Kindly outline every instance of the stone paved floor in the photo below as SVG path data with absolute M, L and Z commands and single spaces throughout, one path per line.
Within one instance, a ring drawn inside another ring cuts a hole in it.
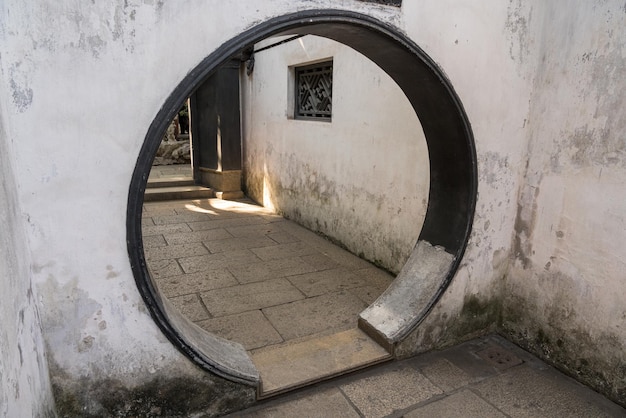
M 355 327 L 357 314 L 383 291 L 391 280 L 391 276 L 301 227 L 273 214 L 249 201 L 233 202 L 212 199 L 145 204 L 143 219 L 144 241 L 149 266 L 160 290 L 189 318 L 211 332 L 239 342 L 253 352 L 265 350 L 286 341 L 295 341 Z M 322 383 L 262 402 L 247 410 L 232 414 L 231 417 L 469 417 L 626 417 L 626 410 L 562 374 L 498 336 L 487 336 L 444 350 L 372 367 L 365 371 Z M 184 174 L 185 166 L 162 166 L 150 174 L 160 178 Z
M 192 176 L 192 172 L 190 164 L 174 164 L 176 165 L 171 165 L 153 166 L 150 172 L 149 178 L 153 179 L 159 178 L 159 179 L 171 177 L 187 176 L 190 177 Z
M 274 345 L 336 332 L 356 327 L 357 315 L 385 290 L 394 277 L 331 243 L 327 240 L 249 201 L 228 201 L 216 199 L 145 203 L 142 222 L 145 252 L 148 265 L 160 291 L 186 316 L 207 331 L 240 343 L 248 350 L 266 349 Z
M 323 383 L 262 402 L 247 410 L 228 415 L 232 417 L 265 418 L 318 417 L 403 417 L 407 418 L 428 417 L 464 418 L 505 417 L 626 417 L 626 410 L 586 387 L 567 377 L 499 336 L 492 335 L 465 343 L 443 351 L 433 352 L 406 360 L 388 363 L 345 377 Z

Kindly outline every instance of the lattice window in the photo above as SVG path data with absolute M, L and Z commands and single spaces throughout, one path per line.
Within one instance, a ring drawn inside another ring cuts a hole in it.
M 332 85 L 333 61 L 327 61 L 321 63 L 295 68 L 295 117 L 301 119 L 331 120 L 332 112 Z

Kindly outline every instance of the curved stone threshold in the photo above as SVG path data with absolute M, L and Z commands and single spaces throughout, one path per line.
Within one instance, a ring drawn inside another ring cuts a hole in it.
M 359 315 L 359 327 L 392 354 L 394 345 L 407 336 L 427 315 L 438 299 L 439 293 L 443 280 L 449 273 L 455 257 L 440 246 L 433 246 L 425 241 L 418 241 L 414 250 L 406 263 L 396 278 L 382 295 Z
M 260 377 L 259 372 L 244 347 L 239 343 L 230 341 L 208 332 L 192 322 L 175 308 L 167 298 L 163 298 L 162 303 L 171 324 L 184 338 L 189 346 L 197 355 L 202 356 L 201 361 L 213 367 L 213 372 L 227 379 L 251 386 L 258 387 L 260 383 Z

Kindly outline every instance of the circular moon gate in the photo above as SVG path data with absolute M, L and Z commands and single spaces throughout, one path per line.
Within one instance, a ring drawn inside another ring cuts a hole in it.
M 183 353 L 201 367 L 230 380 L 250 385 L 259 385 L 258 373 L 241 347 L 204 334 L 169 305 L 168 301 L 160 296 L 148 272 L 144 253 L 141 226 L 143 198 L 152 162 L 167 126 L 182 104 L 200 84 L 215 72 L 221 65 L 261 40 L 273 36 L 290 34 L 315 35 L 331 39 L 351 47 L 373 61 L 393 79 L 403 91 L 416 112 L 426 138 L 430 163 L 430 190 L 427 210 L 418 243 L 425 242 L 449 256 L 432 292 L 428 295 L 418 316 L 411 319 L 397 335 L 400 340 L 418 325 L 437 302 L 452 279 L 462 258 L 471 230 L 476 200 L 477 178 L 474 142 L 470 124 L 460 101 L 446 77 L 430 57 L 411 40 L 394 28 L 368 16 L 348 11 L 328 10 L 309 10 L 273 18 L 242 33 L 222 45 L 207 57 L 188 74 L 170 95 L 149 128 L 131 180 L 127 213 L 127 242 L 132 269 L 140 292 L 154 320 L 172 343 Z

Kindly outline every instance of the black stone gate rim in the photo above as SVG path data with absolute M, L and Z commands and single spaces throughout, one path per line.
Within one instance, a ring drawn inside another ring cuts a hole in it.
M 254 379 L 234 375 L 225 367 L 198 348 L 180 326 L 180 318 L 171 318 L 148 272 L 144 253 L 141 226 L 143 198 L 152 162 L 167 126 L 187 97 L 221 65 L 267 37 L 290 34 L 311 34 L 335 40 L 356 50 L 374 62 L 398 84 L 412 105 L 422 125 L 428 148 L 430 163 L 430 188 L 428 206 L 419 240 L 442 247 L 454 257 L 449 269 L 429 303 L 428 312 L 435 305 L 451 281 L 460 263 L 470 235 L 477 196 L 477 176 L 475 147 L 470 124 L 460 100 L 443 72 L 427 54 L 410 39 L 396 28 L 363 14 L 340 10 L 323 9 L 302 11 L 273 18 L 258 24 L 223 44 L 192 69 L 169 96 L 148 129 L 130 184 L 127 214 L 127 245 L 132 269 L 139 290 L 154 320 L 172 343 L 183 353 L 201 367 L 231 380 L 256 385 Z

